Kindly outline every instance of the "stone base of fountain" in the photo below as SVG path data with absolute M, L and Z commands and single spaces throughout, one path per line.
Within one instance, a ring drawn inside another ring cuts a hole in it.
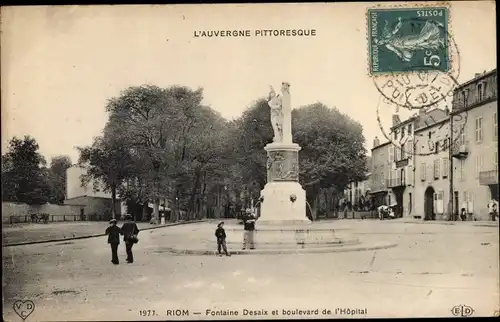
M 360 241 L 358 238 L 351 235 L 347 229 L 332 229 L 326 228 L 321 223 L 317 224 L 314 223 L 306 225 L 287 225 L 283 227 L 269 226 L 260 226 L 257 220 L 257 228 L 254 233 L 254 245 L 255 249 L 242 249 L 244 236 L 244 231 L 242 226 L 237 226 L 225 225 L 226 237 L 226 243 L 228 250 L 231 254 L 280 254 L 325 253 L 343 252 L 382 249 L 396 246 L 397 245 L 385 242 L 372 243 L 368 245 Z M 174 248 L 168 248 L 169 252 L 180 254 L 203 255 L 215 255 L 217 252 L 217 245 L 212 236 L 206 236 L 195 245 L 183 247 L 179 244 Z

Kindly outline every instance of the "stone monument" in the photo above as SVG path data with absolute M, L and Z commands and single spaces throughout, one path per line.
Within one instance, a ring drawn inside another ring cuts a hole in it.
M 273 142 L 266 145 L 264 149 L 267 151 L 267 183 L 261 193 L 261 213 L 258 224 L 310 224 L 311 222 L 306 215 L 306 196 L 305 191 L 298 182 L 299 176 L 299 164 L 298 153 L 301 148 L 298 144 L 293 143 L 291 123 L 291 107 L 290 84 L 283 82 L 281 88 L 281 94 L 277 94 L 272 87 L 268 98 L 268 104 L 270 108 L 270 118 L 274 134 Z

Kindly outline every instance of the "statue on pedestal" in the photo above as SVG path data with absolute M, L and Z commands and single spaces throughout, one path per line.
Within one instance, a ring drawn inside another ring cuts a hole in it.
M 268 104 L 271 109 L 271 123 L 273 128 L 274 134 L 273 142 L 278 143 L 292 143 L 291 124 L 291 109 L 290 94 L 289 89 L 290 85 L 283 81 L 281 89 L 281 95 L 277 95 L 272 86 L 271 85 L 271 89 L 268 100 Z
M 283 118 L 284 120 L 283 113 L 282 100 L 281 96 L 276 94 L 272 85 L 271 88 L 268 100 L 268 104 L 270 107 L 270 114 L 271 122 L 274 134 L 273 142 L 283 142 Z

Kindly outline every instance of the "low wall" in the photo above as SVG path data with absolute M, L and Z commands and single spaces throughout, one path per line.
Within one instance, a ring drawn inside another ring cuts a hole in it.
M 111 217 L 112 211 L 112 203 L 111 199 L 107 198 L 96 197 L 90 196 L 83 196 L 65 200 L 64 203 L 68 205 L 85 205 L 85 214 L 92 215 L 101 215 L 105 216 L 108 221 Z M 115 205 L 116 214 L 118 218 L 121 216 L 121 211 L 120 200 L 116 200 Z
M 19 218 L 13 221 L 18 222 L 26 222 L 25 217 L 28 217 L 32 214 L 41 214 L 45 213 L 50 215 L 51 217 L 50 221 L 67 221 L 70 219 L 75 220 L 74 217 L 79 217 L 81 210 L 85 207 L 81 205 L 56 205 L 52 204 L 36 205 L 30 205 L 22 203 L 10 202 L 2 202 L 2 223 L 5 224 L 11 223 L 11 217 L 15 217 Z
M 339 219 L 371 219 L 378 218 L 378 216 L 377 211 L 339 211 Z

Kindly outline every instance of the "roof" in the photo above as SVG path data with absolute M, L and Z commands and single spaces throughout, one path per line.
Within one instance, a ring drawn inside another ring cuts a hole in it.
M 370 150 L 372 151 L 376 149 L 380 148 L 387 145 L 391 143 L 390 141 L 386 141 L 386 142 L 380 144 L 375 147 L 374 147 Z
M 468 86 L 470 84 L 480 80 L 494 74 L 496 74 L 497 70 L 496 68 L 488 72 L 480 73 L 480 74 L 465 82 L 456 87 L 454 91 L 459 91 L 464 87 Z
M 445 111 L 438 108 L 429 111 L 422 115 L 417 115 L 416 118 L 415 131 L 422 130 L 420 129 L 426 128 L 432 125 L 438 124 L 445 120 L 449 118 L 448 113 Z

